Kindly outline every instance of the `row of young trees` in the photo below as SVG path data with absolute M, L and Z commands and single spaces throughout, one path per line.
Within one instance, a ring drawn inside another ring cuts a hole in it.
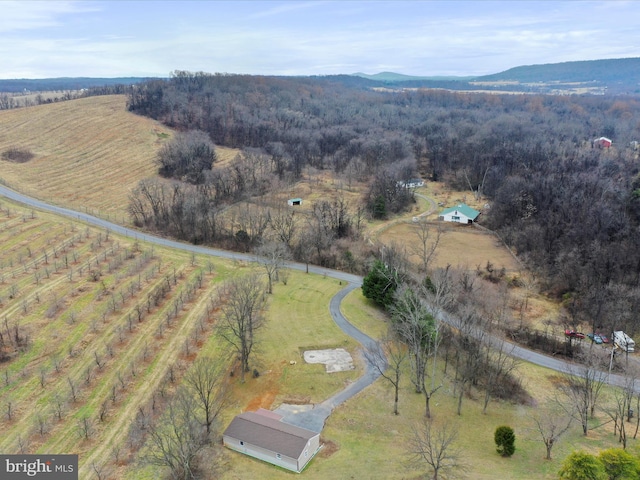
M 199 357 L 186 371 L 183 380 L 172 395 L 166 400 L 162 414 L 144 420 L 143 430 L 147 430 L 147 442 L 142 457 L 144 462 L 167 468 L 172 477 L 186 480 L 199 477 L 198 473 L 204 463 L 200 453 L 206 448 L 208 455 L 216 455 L 215 448 L 220 432 L 220 415 L 229 404 L 228 386 L 229 366 L 236 360 L 239 365 L 240 381 L 244 382 L 246 373 L 251 371 L 250 364 L 264 322 L 266 305 L 266 292 L 264 283 L 258 275 L 253 274 L 246 277 L 230 279 L 221 286 L 216 299 L 212 298 L 211 304 L 220 306 L 220 315 L 213 331 L 230 347 L 231 359 L 225 348 L 217 357 Z M 206 462 L 209 468 L 215 468 L 215 463 L 210 460 Z

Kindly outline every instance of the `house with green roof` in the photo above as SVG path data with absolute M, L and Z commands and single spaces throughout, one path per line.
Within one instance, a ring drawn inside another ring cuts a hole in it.
M 470 224 L 474 222 L 481 213 L 465 204 L 458 204 L 457 206 L 446 209 L 439 214 L 439 219 L 444 221 L 460 223 L 466 224 Z

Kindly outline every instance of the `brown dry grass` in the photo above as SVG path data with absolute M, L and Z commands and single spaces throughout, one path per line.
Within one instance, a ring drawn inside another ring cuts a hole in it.
M 36 156 L 29 162 L 21 165 L 2 161 L 2 179 L 10 186 L 30 195 L 69 207 L 112 215 L 119 221 L 125 213 L 129 191 L 142 179 L 155 174 L 154 157 L 163 140 L 172 132 L 155 121 L 126 112 L 126 96 L 92 97 L 70 101 L 0 112 L 0 151 L 15 146 L 31 150 Z
M 302 198 L 302 204 L 294 208 L 303 213 L 312 211 L 314 205 L 322 201 L 332 202 L 337 199 L 343 199 L 353 211 L 360 204 L 363 193 L 366 188 L 365 184 L 354 182 L 349 185 L 329 171 L 319 171 L 309 167 L 304 171 L 301 179 L 293 184 L 288 184 L 284 182 L 274 186 L 273 191 L 258 199 L 256 203 L 274 208 L 287 206 L 287 200 L 291 198 Z
M 30 150 L 36 156 L 27 163 L 18 164 L 0 160 L 0 178 L 8 185 L 29 195 L 61 205 L 99 215 L 123 223 L 129 222 L 126 212 L 129 193 L 141 179 L 157 175 L 157 169 L 154 160 L 161 145 L 173 132 L 154 120 L 133 114 L 126 110 L 126 95 L 92 97 L 0 112 L 0 152 L 16 147 Z M 232 161 L 238 150 L 219 147 L 217 153 L 221 164 Z
M 520 270 L 519 264 L 497 238 L 492 234 L 467 226 L 438 224 L 434 224 L 434 228 L 440 226 L 444 228 L 437 251 L 433 266 L 438 267 L 444 267 L 448 265 L 474 270 L 479 266 L 483 270 L 487 262 L 491 262 L 496 269 L 505 268 L 509 274 Z M 416 247 L 418 241 L 416 224 L 411 223 L 400 223 L 390 228 L 379 235 L 378 240 L 386 244 L 394 243 L 406 247 L 411 260 L 417 263 L 419 259 L 412 249 Z

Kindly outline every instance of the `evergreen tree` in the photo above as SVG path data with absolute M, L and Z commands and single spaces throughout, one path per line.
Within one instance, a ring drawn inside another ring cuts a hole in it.
M 625 450 L 618 448 L 605 449 L 599 453 L 598 458 L 603 465 L 606 473 L 610 480 L 627 480 L 639 478 L 638 473 L 639 464 L 637 459 Z
M 497 448 L 497 452 L 504 457 L 510 457 L 515 451 L 515 435 L 514 431 L 511 427 L 507 426 L 500 426 L 496 429 L 494 437 Z
M 380 260 L 376 260 L 368 274 L 364 277 L 363 281 L 362 290 L 365 297 L 370 299 L 380 306 L 387 308 L 394 302 L 394 294 L 398 286 L 398 280 L 393 272 L 383 263 Z
M 572 452 L 565 460 L 559 472 L 559 478 L 562 480 L 605 480 L 608 478 L 603 464 L 598 458 L 591 454 L 583 452 Z

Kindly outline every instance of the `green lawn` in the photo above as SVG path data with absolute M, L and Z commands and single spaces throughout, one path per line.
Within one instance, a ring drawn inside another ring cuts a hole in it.
M 603 426 L 583 437 L 578 423 L 554 446 L 552 462 L 544 460 L 545 450 L 531 419 L 537 407 L 516 405 L 505 402 L 490 402 L 487 414 L 482 414 L 482 392 L 473 392 L 473 398 L 464 398 L 461 416 L 456 415 L 456 401 L 451 380 L 444 377 L 442 387 L 433 397 L 432 410 L 436 424 L 454 425 L 459 431 L 457 443 L 467 471 L 458 473 L 457 477 L 480 479 L 555 479 L 563 458 L 576 448 L 592 450 L 619 446 L 610 425 Z M 325 425 L 322 436 L 325 446 L 302 474 L 309 480 L 325 480 L 329 478 L 406 479 L 421 478 L 426 471 L 411 464 L 406 450 L 412 427 L 424 419 L 424 396 L 413 393 L 407 368 L 403 376 L 398 417 L 392 414 L 393 394 L 390 384 L 381 379 L 354 398 L 335 409 Z M 263 378 L 248 380 L 246 391 L 251 395 L 260 395 L 260 385 L 279 392 L 271 407 L 276 409 L 279 400 L 293 393 L 320 401 L 322 391 L 327 396 L 333 392 L 332 376 L 299 364 L 289 367 L 288 361 L 295 358 L 301 345 L 335 346 L 345 339 L 332 324 L 327 307 L 330 296 L 341 287 L 330 279 L 294 273 L 287 286 L 277 285 L 271 302 L 269 329 L 264 332 L 262 358 L 263 366 L 276 370 L 279 363 L 283 373 L 269 381 Z M 373 336 L 383 335 L 387 330 L 385 315 L 363 298 L 359 288 L 345 299 L 342 310 L 354 325 Z M 278 479 L 296 475 L 251 458 L 225 450 L 222 456 L 227 467 L 220 478 L 227 479 L 245 478 Z M 518 371 L 530 393 L 540 404 L 553 393 L 555 372 L 523 363 Z M 516 433 L 516 454 L 507 460 L 496 453 L 493 436 L 496 427 L 504 424 L 512 426 Z M 595 424 L 607 420 L 606 413 L 599 412 Z M 608 393 L 604 392 L 602 400 L 606 401 Z M 634 448 L 635 440 L 629 443 Z

